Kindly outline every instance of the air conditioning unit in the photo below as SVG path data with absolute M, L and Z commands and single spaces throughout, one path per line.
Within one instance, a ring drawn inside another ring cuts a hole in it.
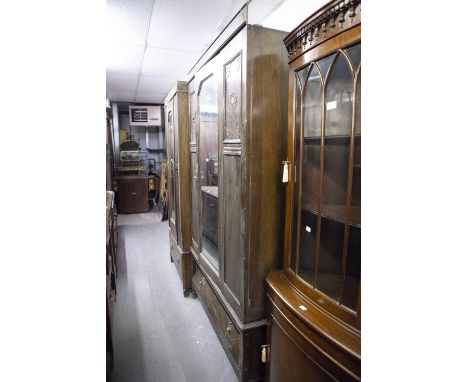
M 129 106 L 129 118 L 131 126 L 161 126 L 161 106 Z

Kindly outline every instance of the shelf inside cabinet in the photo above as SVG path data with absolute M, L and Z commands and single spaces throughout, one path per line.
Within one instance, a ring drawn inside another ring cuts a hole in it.
M 350 140 L 350 136 L 348 135 L 326 135 L 325 137 L 325 141 L 326 143 L 335 144 L 348 144 Z M 321 139 L 321 136 L 316 136 L 312 137 L 304 137 L 304 143 L 307 144 L 315 144 L 320 143 Z M 355 135 L 355 140 L 360 140 L 361 136 L 359 135 Z
M 322 210 L 321 217 L 340 222 L 344 224 L 345 220 L 341 217 L 345 214 L 341 212 L 345 210 L 345 205 L 333 205 L 329 204 L 327 205 L 323 205 Z M 350 206 L 349 217 L 349 224 L 358 227 L 362 226 L 361 225 L 360 221 L 361 217 L 361 210 L 360 206 Z M 307 204 L 303 201 L 302 209 L 313 214 L 318 215 L 318 213 L 312 206 Z

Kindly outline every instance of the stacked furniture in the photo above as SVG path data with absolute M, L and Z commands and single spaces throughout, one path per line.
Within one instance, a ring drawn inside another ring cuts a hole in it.
M 120 166 L 116 167 L 118 175 L 113 177 L 113 190 L 117 193 L 118 209 L 121 214 L 143 213 L 149 211 L 149 202 L 150 192 L 156 194 L 157 188 L 159 181 L 157 177 L 149 172 L 148 150 L 142 150 L 138 142 L 131 139 L 123 142 L 120 146 Z
M 286 157 L 288 73 L 287 59 L 282 41 L 286 33 L 248 24 L 248 5 L 242 9 L 213 43 L 198 63 L 188 88 L 189 100 L 190 147 L 191 249 L 195 262 L 193 285 L 230 360 L 241 381 L 263 380 L 265 369 L 261 359 L 262 346 L 266 339 L 266 297 L 265 278 L 268 271 L 279 264 L 282 245 L 284 192 L 281 158 Z
M 190 174 L 188 134 L 188 106 L 187 83 L 178 81 L 165 100 L 166 133 L 168 169 L 167 173 L 169 202 L 168 216 L 169 220 L 170 252 L 171 259 L 174 263 L 181 279 L 184 296 L 187 296 L 191 289 L 192 283 L 192 257 L 190 253 L 190 209 L 189 178 Z
M 284 41 L 289 53 L 289 130 L 287 186 L 283 270 L 270 272 L 267 278 L 269 305 L 269 352 L 268 375 L 270 381 L 360 381 L 361 339 L 360 289 L 361 234 L 360 201 L 361 162 L 360 158 L 361 136 L 361 94 L 360 25 L 361 1 L 332 1 L 308 18 L 287 36 Z

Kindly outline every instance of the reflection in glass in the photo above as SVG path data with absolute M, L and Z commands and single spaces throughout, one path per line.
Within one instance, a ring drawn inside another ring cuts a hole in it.
M 303 129 L 304 133 L 302 151 L 302 164 L 301 177 L 302 183 L 301 204 L 302 206 L 300 232 L 300 256 L 299 273 L 301 277 L 312 285 L 313 283 L 316 255 L 316 235 L 319 187 L 320 171 L 320 144 L 322 112 L 322 84 L 321 77 L 315 65 L 309 75 L 304 91 L 304 116 Z
M 361 231 L 359 227 L 350 226 L 348 245 L 348 252 L 347 256 L 344 288 L 343 297 L 343 305 L 344 305 L 356 311 L 357 307 L 359 287 L 361 272 Z
M 314 281 L 316 257 L 315 255 L 316 249 L 317 214 L 303 209 L 301 219 L 300 253 L 299 272 L 299 276 L 311 285 L 314 285 Z
M 351 224 L 359 225 L 360 227 L 361 221 L 361 147 L 361 90 L 360 81 L 361 77 L 359 72 L 356 87 L 356 106 L 355 127 L 354 150 L 353 172 L 352 187 L 351 202 L 350 215 L 349 219 Z
M 300 88 L 303 89 L 305 85 L 305 81 L 307 74 L 309 66 L 306 66 L 297 72 L 296 75 L 299 80 L 300 84 Z
M 318 209 L 318 201 L 320 170 L 320 154 L 321 132 L 322 108 L 322 85 L 320 75 L 315 65 L 310 73 L 304 95 L 304 134 L 303 147 L 302 170 L 302 207 L 317 213 Z
M 348 62 L 343 54 L 339 53 L 337 58 L 330 70 L 325 91 L 325 130 L 324 163 L 322 201 L 322 209 L 321 232 L 317 280 L 317 288 L 336 300 L 340 297 L 341 287 L 344 231 L 346 219 L 346 202 L 347 198 L 350 142 L 352 117 L 353 85 L 353 76 Z
M 343 54 L 339 54 L 330 72 L 326 87 L 325 98 L 326 111 L 325 112 L 325 135 L 324 158 L 323 190 L 322 215 L 334 218 L 344 222 L 345 214 L 349 161 L 349 151 L 352 117 L 353 79 L 348 62 Z
M 202 197 L 202 252 L 209 261 L 217 268 L 219 267 L 218 232 L 218 96 L 216 78 L 212 76 L 205 80 L 202 84 L 199 97 L 200 123 L 199 177 Z
M 348 57 L 340 50 L 313 63 L 308 77 L 306 73 L 307 67 L 296 74 L 294 142 L 294 158 L 298 172 L 297 177 L 294 181 L 291 268 L 305 281 L 318 290 L 350 309 L 356 311 L 360 287 L 360 255 L 361 245 L 360 234 L 361 131 L 360 43 L 344 49 Z M 354 147 L 351 153 L 352 131 L 354 116 Z M 355 114 L 353 117 L 353 102 L 355 102 Z M 302 128 L 300 123 L 301 111 L 303 120 Z M 321 156 L 324 164 L 321 170 Z M 300 102 L 301 92 L 302 88 L 302 103 Z
M 319 65 L 324 81 L 327 77 L 327 74 L 331 64 L 336 54 L 337 53 L 334 53 L 321 59 L 317 61 L 317 64 Z
M 316 287 L 321 291 L 333 299 L 338 300 L 341 291 L 343 243 L 344 233 L 344 224 L 340 222 L 322 216 L 321 223 L 321 228 L 320 245 L 317 278 L 317 283 Z
M 300 129 L 301 109 L 301 88 L 300 81 L 298 77 L 296 77 L 295 98 L 294 130 L 294 159 L 295 163 L 299 164 L 299 157 L 300 139 L 301 133 Z M 299 197 L 299 190 L 298 188 L 299 184 L 296 179 L 294 183 L 293 196 L 293 235 L 291 257 L 290 262 L 290 266 L 294 271 L 296 268 L 297 242 L 297 235 L 298 235 L 296 222 L 298 221 Z M 295 176 L 297 174 L 291 174 Z
M 357 68 L 361 62 L 361 44 L 359 43 L 345 49 L 345 51 L 350 58 L 351 59 L 354 70 L 356 72 Z

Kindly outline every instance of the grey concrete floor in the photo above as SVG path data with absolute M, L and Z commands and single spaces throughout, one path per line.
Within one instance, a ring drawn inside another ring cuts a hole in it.
M 118 215 L 119 242 L 118 255 L 117 300 L 115 305 L 112 332 L 114 352 L 114 367 L 110 374 L 110 381 L 115 382 L 224 382 L 239 381 L 198 299 L 183 296 L 181 283 L 174 265 L 170 262 L 168 222 L 161 222 L 161 215 L 155 211 L 144 214 Z

